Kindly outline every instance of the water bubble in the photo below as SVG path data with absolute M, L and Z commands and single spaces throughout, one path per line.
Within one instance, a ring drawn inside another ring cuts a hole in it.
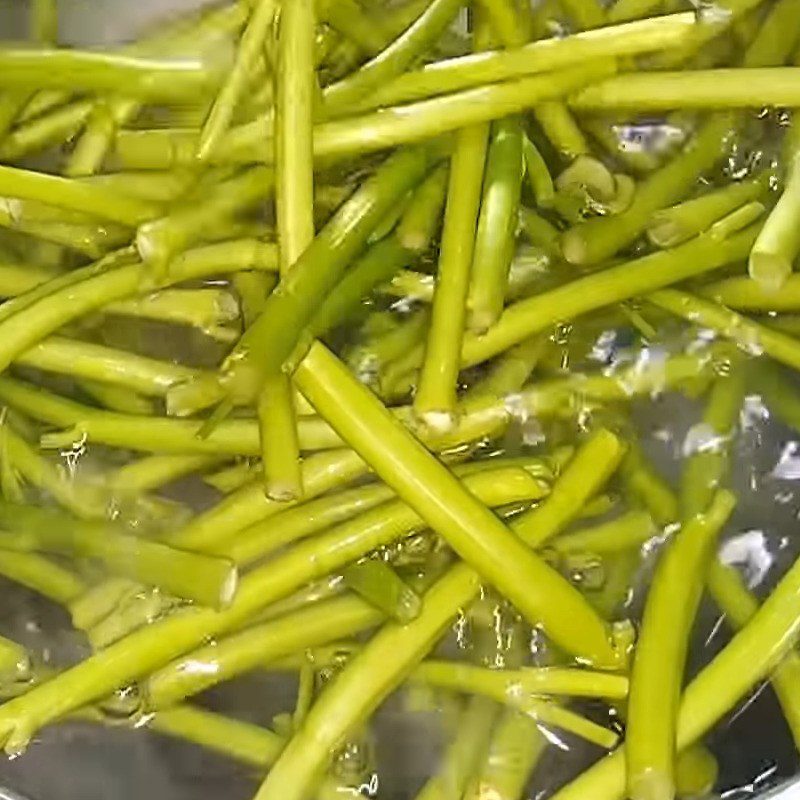
M 730 439 L 730 434 L 725 435 L 718 433 L 709 423 L 699 423 L 688 429 L 681 448 L 681 453 L 685 457 L 700 453 L 708 453 L 723 452 Z
M 612 329 L 601 332 L 594 344 L 589 354 L 589 359 L 607 364 L 612 361 L 617 349 L 617 331 Z
M 773 468 L 771 472 L 772 477 L 784 480 L 800 480 L 800 443 L 793 440 L 786 443 L 783 448 L 776 464 Z
M 557 345 L 564 345 L 568 344 L 570 336 L 573 330 L 573 325 L 569 323 L 558 323 L 554 328 L 550 338 L 551 342 Z
M 632 153 L 646 153 L 663 154 L 684 141 L 686 135 L 681 128 L 664 122 L 660 123 L 653 122 L 651 123 L 633 123 L 613 126 L 612 129 L 617 137 L 619 149 L 623 152 Z
M 695 7 L 696 16 L 698 23 L 719 26 L 726 26 L 732 21 L 733 17 L 731 9 L 723 5 L 702 0 L 692 0 Z
M 731 566 L 741 566 L 744 570 L 748 585 L 752 587 L 759 585 L 767 575 L 774 561 L 765 533 L 760 530 L 750 530 L 724 541 L 719 550 L 719 558 L 725 564 Z

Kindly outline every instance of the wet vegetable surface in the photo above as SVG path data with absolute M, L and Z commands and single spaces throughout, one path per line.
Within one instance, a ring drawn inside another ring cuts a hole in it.
M 795 773 L 800 742 L 800 572 L 795 489 L 800 411 L 800 298 L 793 271 L 800 248 L 798 146 L 800 31 L 795 0 L 723 0 L 704 6 L 669 0 L 251 0 L 155 11 L 149 27 L 117 19 L 121 36 L 97 35 L 57 0 L 34 0 L 0 12 L 14 31 L 0 47 L 0 455 L 0 745 L 0 787 L 36 798 L 217 797 L 293 800 L 371 796 L 401 800 L 604 800 L 750 796 Z

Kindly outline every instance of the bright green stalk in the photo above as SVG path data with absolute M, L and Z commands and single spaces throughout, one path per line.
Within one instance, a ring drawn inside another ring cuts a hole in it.
M 800 213 L 800 135 L 794 125 L 787 135 L 784 151 L 784 161 L 786 172 L 782 193 L 777 203 L 770 213 L 762 228 L 750 254 L 748 269 L 750 276 L 767 291 L 777 292 L 791 274 L 795 260 L 800 252 L 800 232 L 794 223 Z
M 764 679 L 795 645 L 800 628 L 800 562 L 795 562 L 750 621 L 686 688 L 681 703 L 677 729 L 677 750 L 681 751 L 697 741 L 760 681 Z M 622 800 L 625 794 L 626 750 L 622 749 L 589 769 L 554 796 L 555 800 Z
M 631 443 L 621 468 L 621 477 L 627 494 L 631 496 L 647 509 L 655 522 L 662 528 L 679 520 L 678 500 L 672 490 L 646 459 L 638 443 Z
M 550 101 L 539 104 L 535 110 L 535 117 L 545 136 L 550 142 L 558 153 L 570 160 L 580 155 L 589 153 L 590 149 L 585 137 L 566 105 L 557 101 Z
M 452 800 L 462 797 L 469 782 L 485 755 L 490 743 L 493 728 L 499 713 L 499 706 L 491 700 L 483 697 L 473 697 L 466 701 L 465 706 L 459 715 L 456 729 L 443 755 L 437 772 L 428 780 L 417 794 L 414 800 Z
M 343 572 L 344 584 L 389 619 L 393 619 L 402 624 L 409 622 L 419 615 L 421 604 L 420 596 L 413 588 L 403 581 L 394 569 L 380 559 L 369 558 L 345 568 Z
M 30 221 L 24 218 L 17 220 L 10 219 L 5 217 L 0 221 L 0 225 L 40 240 L 73 250 L 95 260 L 130 240 L 129 230 L 116 224 L 99 223 L 82 224 L 65 222 L 59 220 L 43 221 Z
M 167 540 L 174 546 L 203 552 L 223 552 L 231 538 L 240 531 L 272 516 L 287 508 L 287 503 L 272 500 L 265 495 L 262 482 L 254 481 L 227 496 L 216 505 L 193 519 L 188 525 L 172 534 Z M 368 468 L 354 452 L 346 450 L 335 450 L 309 456 L 303 462 L 303 482 L 306 498 L 311 498 L 346 484 L 365 473 Z
M 475 240 L 489 131 L 485 124 L 462 129 L 458 134 L 450 168 L 448 194 L 439 258 L 437 281 L 423 367 L 414 403 L 415 413 L 431 427 L 446 427 L 452 425 L 452 416 L 455 406 L 461 344 L 466 316 L 466 304 Z
M 654 245 L 664 248 L 676 246 L 704 232 L 716 222 L 750 201 L 763 197 L 767 189 L 767 176 L 763 175 L 756 178 L 730 184 L 674 206 L 664 209 L 653 214 L 647 230 L 648 237 Z
M 663 289 L 648 295 L 648 301 L 660 308 L 688 320 L 693 324 L 709 328 L 730 339 L 744 349 L 759 354 L 764 353 L 774 359 L 795 369 L 800 369 L 800 342 L 793 337 L 752 320 L 712 301 L 703 299 L 689 293 L 671 289 Z
M 703 415 L 700 430 L 704 440 L 697 444 L 697 449 L 685 459 L 681 475 L 680 506 L 682 519 L 688 519 L 703 512 L 708 506 L 715 492 L 722 486 L 730 467 L 731 451 L 738 427 L 740 409 L 744 401 L 745 387 L 745 370 L 738 358 L 733 363 L 729 374 L 717 378 L 711 387 Z
M 655 536 L 659 530 L 648 512 L 631 511 L 615 519 L 557 537 L 550 545 L 555 552 L 561 555 L 587 553 L 597 555 L 613 554 L 623 550 L 640 547 Z
M 316 80 L 314 61 L 314 15 L 313 0 L 298 0 L 283 6 L 280 18 L 280 28 L 278 37 L 277 110 L 275 133 L 276 155 L 276 211 L 282 275 L 286 274 L 314 238 L 313 199 L 313 127 Z
M 197 420 L 179 420 L 160 417 L 143 417 L 102 411 L 47 392 L 37 387 L 7 378 L 0 378 L 0 398 L 13 407 L 24 410 L 34 418 L 67 429 L 62 431 L 44 434 L 40 442 L 44 448 L 70 447 L 81 440 L 147 452 L 185 455 L 248 456 L 260 455 L 260 448 L 257 421 L 248 419 L 233 419 L 224 421 L 205 440 L 197 437 L 198 425 Z M 325 423 L 317 418 L 300 419 L 301 446 L 305 450 L 328 449 L 341 446 L 341 442 Z
M 260 461 L 246 460 L 237 460 L 231 465 L 210 473 L 204 474 L 202 478 L 203 482 L 224 494 L 228 494 L 243 486 L 259 474 L 261 467 Z
M 427 249 L 438 227 L 447 190 L 448 170 L 447 165 L 439 165 L 418 187 L 392 235 L 376 243 L 351 267 L 315 313 L 308 327 L 311 335 L 319 337 L 346 321 L 354 312 L 376 285 L 389 279 L 403 267 L 407 266 Z
M 226 611 L 195 608 L 180 608 L 136 631 L 32 690 L 24 696 L 0 706 L 0 738 L 9 752 L 18 752 L 39 728 L 128 684 L 157 669 L 177 656 L 198 646 L 212 637 L 217 637 L 241 625 L 264 608 L 269 601 L 270 569 L 260 566 L 243 578 L 232 604 Z
M 6 136 L 13 126 L 20 112 L 27 101 L 27 95 L 5 92 L 0 97 L 0 143 L 6 138 Z
M 488 796 L 496 800 L 521 800 L 537 762 L 547 747 L 547 740 L 539 729 L 537 722 L 526 714 L 508 709 L 501 717 L 494 730 L 491 742 L 482 767 L 477 771 L 465 796 L 465 800 L 479 800 Z
M 205 162 L 212 156 L 229 127 L 237 107 L 246 89 L 250 75 L 254 70 L 276 13 L 276 0 L 260 0 L 254 6 L 238 46 L 234 64 L 216 98 L 205 122 L 198 142 L 197 157 Z
M 729 492 L 719 491 L 707 510 L 690 518 L 660 558 L 647 599 L 632 671 L 625 751 L 627 759 L 628 790 L 633 800 L 663 800 L 674 796 L 675 737 L 689 635 L 700 601 L 706 572 L 713 555 L 716 538 L 735 507 L 735 497 Z
M 102 408 L 125 414 L 151 416 L 155 411 L 152 400 L 126 388 L 84 378 L 76 380 L 77 387 L 86 395 Z
M 242 763 L 262 770 L 270 766 L 276 760 L 284 745 L 284 739 L 266 728 L 238 720 L 198 707 L 186 705 L 178 705 L 161 711 L 147 720 L 147 727 L 156 732 L 196 744 Z
M 456 551 L 474 565 L 535 624 L 540 624 L 569 651 L 581 654 L 588 662 L 613 666 L 619 657 L 610 644 L 606 632 L 575 590 L 555 573 L 479 502 L 467 493 L 455 477 L 429 454 L 349 371 L 320 343 L 313 347 L 295 375 L 298 386 L 307 398 L 349 444 L 366 459 L 376 473 L 435 530 L 446 538 Z M 568 607 L 570 622 L 567 627 L 561 615 Z
M 357 516 L 365 523 L 370 519 L 362 517 L 364 513 L 394 498 L 394 492 L 382 482 L 328 494 L 314 500 L 310 500 L 238 532 L 224 549 L 224 554 L 239 565 L 250 564 L 293 542 L 332 527 Z M 526 460 L 521 466 L 532 475 L 545 482 L 553 477 L 547 465 Z M 491 469 L 502 465 L 500 461 L 488 460 L 486 461 L 458 465 L 453 469 L 458 476 L 479 468 Z
M 800 430 L 800 398 L 794 385 L 784 377 L 780 368 L 768 360 L 760 359 L 751 368 L 755 388 L 764 399 L 768 407 L 783 423 L 796 430 Z
M 43 150 L 50 146 L 60 144 L 79 130 L 89 116 L 94 105 L 93 100 L 81 99 L 60 107 L 53 112 L 20 124 L 7 134 L 0 143 L 0 157 L 5 161 L 16 161 L 27 155 Z
M 235 402 L 248 402 L 259 390 L 266 375 L 277 373 L 296 346 L 304 328 L 328 292 L 334 287 L 353 259 L 361 251 L 374 228 L 404 193 L 421 179 L 429 164 L 431 156 L 424 148 L 403 150 L 392 157 L 348 200 L 303 253 L 266 302 L 263 313 L 244 335 L 223 366 L 222 377 L 229 395 Z
M 476 14 L 481 16 L 481 21 L 477 27 L 486 26 L 483 30 L 479 30 L 473 35 L 476 42 L 475 50 L 485 50 L 483 39 L 489 43 L 493 38 L 492 34 L 507 47 L 519 47 L 529 40 L 530 32 L 516 5 L 516 0 L 478 0 Z
M 170 171 L 158 172 L 119 172 L 87 176 L 82 179 L 86 183 L 105 186 L 120 191 L 124 191 L 139 198 L 159 203 L 173 203 L 189 192 L 194 186 L 198 176 L 190 169 Z
M 511 117 L 494 122 L 488 154 L 471 270 L 469 325 L 472 330 L 483 332 L 494 324 L 502 312 L 507 289 L 509 268 L 513 256 L 523 170 L 522 149 L 522 128 L 519 118 Z M 456 336 L 454 362 L 458 362 L 459 340 Z M 434 322 L 436 314 L 434 303 Z
M 170 663 L 147 677 L 141 688 L 147 710 L 164 709 L 220 683 L 289 655 L 345 637 L 352 636 L 381 622 L 382 614 L 372 606 L 351 594 L 341 597 L 322 601 L 236 633 L 211 645 L 206 645 Z M 199 664 L 213 666 L 213 669 L 196 669 Z
M 45 371 L 59 373 L 115 385 L 149 396 L 164 396 L 169 388 L 179 382 L 189 380 L 196 374 L 195 370 L 169 362 L 165 362 L 96 344 L 56 336 L 52 336 L 23 352 L 15 359 L 15 363 Z
M 739 231 L 748 227 L 757 221 L 762 224 L 760 220 L 767 210 L 765 204 L 759 201 L 753 201 L 747 203 L 716 222 L 709 230 L 709 235 L 719 239 L 723 239 Z
M 543 249 L 550 255 L 560 254 L 559 245 L 559 232 L 552 224 L 537 213 L 525 207 L 521 207 L 519 222 L 522 235 L 528 239 L 531 243 Z M 510 278 L 510 289 L 513 285 L 513 263 Z
M 262 386 L 257 402 L 263 473 L 266 495 L 271 499 L 283 502 L 302 498 L 303 490 L 299 438 L 291 380 L 287 374 L 280 372 L 267 376 Z
M 26 552 L 39 550 L 81 558 L 97 559 L 113 572 L 128 578 L 161 587 L 175 595 L 217 608 L 229 606 L 236 590 L 237 576 L 236 567 L 226 560 L 175 549 L 158 542 L 120 532 L 111 524 L 77 522 L 61 513 L 7 503 L 0 506 L 0 519 L 6 530 L 0 534 L 0 543 L 7 549 Z
M 209 227 L 222 219 L 227 219 L 262 202 L 272 194 L 275 178 L 273 170 L 262 167 L 251 167 L 225 181 L 221 182 L 204 194 L 201 203 L 191 196 L 180 206 L 170 211 L 168 215 L 147 222 L 139 227 L 136 234 L 136 246 L 143 260 L 152 266 L 158 276 L 162 276 L 175 256 L 202 240 Z
M 622 700 L 628 696 L 628 680 L 627 676 L 579 669 L 555 668 L 489 669 L 458 662 L 427 660 L 417 667 L 410 678 L 436 687 L 467 694 L 479 694 L 526 712 L 525 700 L 548 695 L 572 697 L 586 697 Z
M 422 14 L 391 44 L 366 64 L 344 79 L 326 87 L 323 93 L 325 111 L 330 115 L 339 115 L 350 110 L 354 104 L 359 108 L 364 108 L 366 103 L 371 108 L 399 102 L 395 99 L 385 100 L 381 98 L 383 87 L 395 84 L 421 54 L 437 41 L 463 4 L 465 0 L 432 0 Z M 377 103 L 373 98 L 377 95 Z
M 84 93 L 112 94 L 122 92 L 129 96 L 156 101 L 184 100 L 206 94 L 218 81 L 219 76 L 199 59 L 189 58 L 177 59 L 157 58 L 115 54 L 108 52 L 71 49 L 29 49 L 5 47 L 0 50 L 0 84 L 14 90 L 41 89 L 63 89 Z
M 369 376 L 373 382 L 384 375 L 386 368 L 404 354 L 411 350 L 417 350 L 421 345 L 428 328 L 429 316 L 427 309 L 417 310 L 406 316 L 396 325 L 371 335 L 364 341 L 356 345 L 346 359 L 355 373 Z M 432 301 L 433 292 L 431 287 L 430 297 Z
M 624 446 L 613 434 L 601 428 L 586 441 L 571 460 L 560 477 L 553 486 L 547 499 L 535 508 L 517 517 L 513 523 L 513 529 L 528 545 L 538 547 L 542 546 L 575 519 L 585 505 L 607 481 L 619 465 L 624 453 Z
M 453 568 L 430 589 L 424 598 L 423 611 L 417 619 L 403 626 L 388 623 L 349 663 L 320 696 L 302 726 L 289 743 L 258 794 L 258 800 L 269 800 L 280 797 L 286 800 L 303 800 L 321 776 L 336 745 L 361 724 L 389 693 L 400 684 L 438 640 L 452 620 L 454 611 L 469 603 L 479 590 L 478 578 L 464 563 Z M 551 710 L 568 726 L 587 721 L 554 706 Z M 582 726 L 591 735 L 597 733 L 597 726 L 590 723 Z
M 244 327 L 249 327 L 263 310 L 264 303 L 268 295 L 274 290 L 278 280 L 276 276 L 262 273 L 250 272 L 242 272 L 234 275 L 231 280 L 232 285 L 238 295 Z
M 262 593 L 266 579 L 264 567 L 243 578 L 232 608 L 223 613 L 194 610 L 184 610 L 141 629 L 26 695 L 25 701 L 13 701 L 0 708 L 0 725 L 7 748 L 13 751 L 22 747 L 39 727 L 124 685 L 162 665 L 179 654 L 197 646 L 209 636 L 217 636 L 251 616 L 261 608 Z M 456 610 L 474 596 L 479 586 L 477 579 L 465 568 L 457 568 L 427 598 L 433 601 L 427 605 L 437 615 L 435 619 L 417 620 L 399 630 L 400 642 L 395 641 L 395 632 L 391 631 L 385 650 L 377 653 L 377 664 L 392 664 L 394 669 L 402 671 L 408 669 L 425 654 L 430 645 L 446 628 Z M 352 711 L 359 717 L 361 712 L 358 703 L 350 704 L 350 695 L 346 692 L 341 721 L 346 728 Z M 358 673 L 355 698 L 370 704 L 376 701 L 371 694 L 363 691 L 363 676 Z M 326 760 L 331 749 L 323 745 L 321 753 L 315 749 L 314 756 Z M 373 681 L 383 675 L 382 669 L 365 671 Z M 406 637 L 417 646 L 413 653 L 406 646 Z M 399 654 L 405 659 L 400 664 L 395 657 Z M 332 731 L 337 743 L 339 731 Z
M 653 213 L 682 199 L 696 182 L 698 174 L 718 161 L 724 153 L 724 144 L 731 131 L 732 121 L 728 115 L 713 115 L 699 130 L 682 152 L 639 184 L 632 206 L 621 214 L 588 220 L 575 226 L 565 233 L 562 239 L 562 251 L 569 262 L 582 265 L 594 265 L 610 257 L 637 238 L 647 227 Z
M 25 648 L 10 639 L 0 636 L 0 688 L 7 684 L 26 679 L 30 673 L 30 659 Z
M 706 796 L 712 792 L 719 775 L 719 764 L 713 753 L 705 746 L 699 744 L 689 747 L 677 756 L 675 771 L 675 782 L 677 796 L 681 798 L 693 798 Z
M 645 20 L 629 24 L 576 33 L 565 37 L 555 37 L 508 49 L 482 52 L 431 63 L 418 70 L 409 72 L 380 87 L 362 101 L 359 108 L 363 109 L 395 105 L 470 88 L 480 85 L 512 80 L 541 72 L 548 72 L 573 66 L 594 58 L 621 57 L 678 46 L 692 30 L 695 23 L 692 14 L 680 14 Z
M 552 177 L 547 165 L 539 151 L 527 135 L 523 134 L 522 142 L 524 163 L 528 182 L 531 188 L 537 207 L 547 207 L 552 204 L 555 193 Z M 524 227 L 523 216 L 528 209 L 520 209 L 521 223 Z
M 83 131 L 67 161 L 63 174 L 69 177 L 89 176 L 99 172 L 112 145 L 119 127 L 134 118 L 141 108 L 141 101 L 125 97 L 116 97 L 106 101 L 98 101 L 87 120 Z
M 312 0 L 297 0 L 281 8 L 278 38 L 277 99 L 275 134 L 276 212 L 281 275 L 285 276 L 314 240 L 314 99 L 318 88 L 314 64 L 314 8 Z M 258 399 L 258 413 L 265 487 L 268 496 L 278 500 L 290 500 L 302 496 L 303 490 L 296 417 L 291 383 L 288 376 L 272 370 L 266 374 Z M 261 313 L 266 310 L 267 299 Z
M 152 594 L 152 590 L 146 590 L 137 583 L 126 578 L 116 577 L 111 577 L 94 584 L 87 589 L 69 603 L 69 610 L 73 624 L 77 629 L 91 633 L 93 628 L 105 622 L 111 617 L 124 616 L 124 608 L 129 602 L 131 595 L 137 591 L 148 591 Z
M 158 215 L 159 208 L 156 204 L 127 196 L 104 187 L 57 176 L 2 165 L 0 169 L 0 194 L 25 200 L 36 200 L 61 208 L 83 212 L 124 225 L 133 226 Z
M 294 735 L 258 793 L 257 800 L 269 800 L 280 797 L 284 800 L 305 800 L 321 778 L 337 745 L 364 722 L 386 696 L 400 684 L 438 640 L 452 620 L 452 609 L 461 607 L 475 595 L 479 588 L 478 578 L 465 564 L 452 569 L 425 594 L 421 615 L 406 625 L 388 624 L 381 629 L 361 652 L 356 655 L 319 696 L 300 729 Z
M 462 367 L 479 363 L 565 319 L 571 319 L 585 313 L 715 269 L 744 257 L 755 239 L 756 231 L 752 228 L 721 242 L 709 237 L 700 237 L 671 250 L 657 252 L 574 280 L 564 285 L 520 301 L 507 308 L 496 325 L 482 336 L 466 335 L 462 352 Z M 610 221 L 620 217 L 607 217 L 602 221 Z
M 569 98 L 569 106 L 580 113 L 591 113 L 599 111 L 633 111 L 641 113 L 671 109 L 714 109 L 759 108 L 765 106 L 797 107 L 800 103 L 800 91 L 797 87 L 800 67 L 759 67 L 663 72 L 645 72 L 629 73 L 623 76 L 607 78 L 578 91 Z
M 546 337 L 534 336 L 509 349 L 496 360 L 478 382 L 469 388 L 463 399 L 468 402 L 480 398 L 502 398 L 521 390 L 532 373 L 546 346 L 547 342 Z
M 349 156 L 422 141 L 466 127 L 524 111 L 548 99 L 559 97 L 600 76 L 612 73 L 616 65 L 609 60 L 602 59 L 549 74 L 475 88 L 404 106 L 386 108 L 374 113 L 321 123 L 314 128 L 314 159 Z M 195 139 L 194 133 L 167 131 L 137 131 L 117 138 L 117 154 L 124 166 L 145 169 L 171 168 L 176 164 L 190 162 Z M 220 146 L 219 160 L 228 163 L 272 162 L 271 123 L 262 118 L 232 130 Z
M 375 56 L 382 51 L 389 43 L 388 31 L 374 15 L 367 14 L 355 0 L 317 0 L 317 13 L 320 19 L 326 22 L 355 44 L 368 56 Z
M 393 500 L 341 523 L 316 537 L 304 540 L 268 561 L 271 577 L 268 591 L 274 601 L 287 596 L 304 585 L 340 570 L 378 548 L 392 543 L 423 527 L 423 522 L 415 512 L 400 500 Z M 492 506 L 499 506 L 511 502 L 523 502 L 540 498 L 548 488 L 519 467 L 506 467 L 472 474 L 465 477 L 465 484 L 483 501 Z M 227 543 L 219 531 L 215 531 L 215 546 L 202 549 L 225 553 Z M 182 543 L 187 537 L 178 533 L 177 542 Z
M 163 455 L 144 457 L 131 462 L 108 474 L 105 482 L 112 492 L 124 494 L 137 494 L 157 489 L 176 480 L 219 464 L 222 459 L 212 455 Z
M 757 34 L 748 45 L 743 62 L 744 67 L 778 66 L 785 62 L 793 51 L 798 40 L 797 32 L 792 24 L 794 19 L 795 8 L 791 0 L 777 0 L 764 17 Z
M 24 586 L 61 605 L 66 605 L 85 592 L 86 587 L 82 580 L 71 571 L 37 554 L 0 550 L 0 574 L 11 581 Z
M 4 346 L 0 348 L 0 369 L 5 369 L 16 356 L 65 324 L 107 304 L 141 292 L 149 271 L 142 263 L 129 264 L 106 270 L 99 264 L 70 273 L 49 283 L 56 283 L 62 288 L 47 292 L 51 287 L 47 284 L 4 305 L 5 315 L 0 314 L 0 337 Z M 241 269 L 268 268 L 275 269 L 275 246 L 252 240 L 234 240 L 188 251 L 171 262 L 167 282 L 176 283 Z M 11 313 L 23 309 L 25 313 Z
M 734 630 L 739 630 L 745 627 L 756 614 L 760 604 L 757 598 L 747 589 L 742 577 L 735 568 L 715 560 L 710 569 L 707 581 L 710 594 Z M 770 677 L 771 684 L 778 698 L 785 719 L 789 727 L 796 747 L 800 746 L 800 655 L 792 648 L 774 670 Z
M 789 276 L 779 291 L 773 291 L 749 277 L 738 277 L 726 278 L 704 286 L 697 292 L 704 296 L 730 308 L 741 311 L 762 312 L 776 311 L 776 312 L 800 310 L 800 276 Z
M 224 289 L 202 288 L 198 289 L 169 289 L 153 294 L 109 304 L 108 313 L 194 326 L 205 332 L 212 332 L 228 323 L 236 321 L 239 316 L 238 304 L 230 292 Z
M 748 22 L 747 16 L 757 24 L 757 16 L 749 13 L 762 4 L 764 0 L 721 0 L 714 9 L 719 13 L 701 21 L 703 25 L 697 25 L 688 37 L 684 46 L 672 52 L 658 55 L 655 60 L 655 66 L 661 69 L 679 67 L 697 57 L 701 60 L 704 50 L 713 50 L 713 45 L 706 47 L 716 38 L 715 44 L 725 44 L 725 40 L 720 34 L 736 30 L 737 26 Z M 752 28 L 749 36 L 745 32 L 745 41 L 756 34 Z M 777 62 L 782 63 L 785 57 Z M 731 35 L 728 40 L 735 38 Z M 772 49 L 773 57 L 776 52 Z

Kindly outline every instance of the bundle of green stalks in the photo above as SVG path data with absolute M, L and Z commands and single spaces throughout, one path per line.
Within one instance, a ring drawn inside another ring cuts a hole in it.
M 800 403 L 791 371 L 800 370 L 800 278 L 792 275 L 800 249 L 800 27 L 796 0 L 718 0 L 713 14 L 673 0 L 235 0 L 165 21 L 123 47 L 84 50 L 60 46 L 56 0 L 30 0 L 30 40 L 0 48 L 0 575 L 64 608 L 89 655 L 75 664 L 54 663 L 0 635 L 0 745 L 15 756 L 48 724 L 129 722 L 140 734 L 177 736 L 243 763 L 259 778 L 256 800 L 359 797 L 376 765 L 351 763 L 383 703 L 396 692 L 434 699 L 448 725 L 440 764 L 416 795 L 421 800 L 521 800 L 553 785 L 535 767 L 563 734 L 593 745 L 597 762 L 554 793 L 556 800 L 667 800 L 713 792 L 719 768 L 708 735 L 763 680 L 771 681 L 793 740 L 800 746 L 800 563 L 758 598 L 719 553 L 738 499 L 730 487 L 745 400 L 756 394 L 775 417 L 800 430 Z M 253 671 L 297 674 L 295 710 L 261 727 L 190 703 L 209 688 Z M 674 487 L 649 462 L 642 418 L 664 413 L 661 395 L 682 395 L 701 408 Z M 732 627 L 730 641 L 686 682 L 691 633 L 706 593 Z

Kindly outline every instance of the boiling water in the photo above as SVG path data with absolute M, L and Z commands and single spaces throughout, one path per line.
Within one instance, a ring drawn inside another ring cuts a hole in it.
M 43 730 L 24 757 L 0 762 L 0 799 L 4 786 L 33 800 L 208 800 L 250 798 L 259 777 L 210 752 L 125 725 L 107 728 L 85 723 L 68 723 Z M 755 395 L 745 405 L 735 453 L 733 482 L 740 499 L 722 550 L 728 559 L 742 567 L 758 593 L 766 593 L 800 551 L 797 531 L 800 508 L 800 434 L 773 420 Z M 437 765 L 441 748 L 453 731 L 454 711 L 418 691 L 402 691 L 386 702 L 350 756 L 364 778 L 365 790 L 385 800 L 410 800 Z M 720 795 L 731 800 L 758 795 L 798 770 L 797 754 L 770 687 L 761 685 L 711 736 L 708 743 L 721 762 Z M 42 661 L 63 663 L 86 656 L 87 649 L 62 612 L 21 588 L 0 582 L 0 631 L 29 647 Z M 64 42 L 87 45 L 124 41 L 157 15 L 198 5 L 197 0 L 61 0 Z M 663 473 L 675 479 L 686 444 L 697 440 L 700 404 L 675 396 L 666 396 L 640 404 L 636 411 L 643 445 Z M 202 704 L 248 721 L 270 726 L 274 715 L 293 710 L 296 688 L 292 678 L 257 673 L 205 693 Z M 534 773 L 529 797 L 543 798 L 598 756 L 600 752 L 569 737 L 557 736 Z M 694 631 L 690 676 L 727 642 L 728 628 L 713 607 L 705 605 Z M 0 0 L 0 17 L 4 37 L 24 29 L 24 5 L 17 0 Z M 640 610 L 638 586 L 646 585 L 653 557 L 646 559 L 626 604 L 626 612 L 635 618 Z M 469 648 L 472 644 L 468 627 L 459 626 L 444 647 Z M 614 724 L 606 709 L 588 706 L 582 710 L 599 721 Z M 507 440 L 511 449 L 520 448 L 524 430 Z M 179 489 L 184 498 L 198 488 L 194 484 Z M 212 498 L 193 494 L 196 505 L 204 505 Z

